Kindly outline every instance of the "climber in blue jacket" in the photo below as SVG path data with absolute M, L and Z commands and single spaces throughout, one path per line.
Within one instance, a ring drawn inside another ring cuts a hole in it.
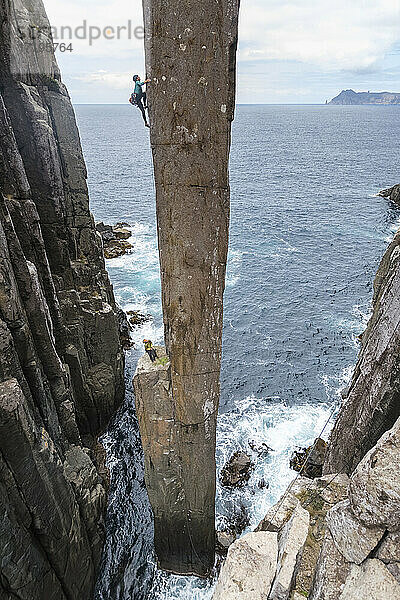
M 142 82 L 140 80 L 140 75 L 133 75 L 133 81 L 135 82 L 135 86 L 134 91 L 131 97 L 130 102 L 138 107 L 142 114 L 144 122 L 146 127 L 150 127 L 147 121 L 145 110 L 148 106 L 146 104 L 147 100 L 146 92 L 143 92 L 143 86 L 151 81 L 147 79 Z

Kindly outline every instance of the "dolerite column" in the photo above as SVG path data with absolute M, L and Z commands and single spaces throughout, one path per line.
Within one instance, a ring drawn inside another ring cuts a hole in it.
M 223 301 L 228 243 L 229 215 L 229 177 L 228 170 L 231 124 L 234 115 L 237 32 L 239 0 L 144 0 L 145 42 L 147 77 L 151 79 L 148 90 L 157 204 L 157 212 L 166 349 L 170 360 L 171 414 L 161 418 L 170 425 L 164 428 L 166 438 L 151 441 L 157 447 L 150 458 L 145 448 L 147 481 L 152 481 L 149 494 L 155 517 L 155 546 L 161 568 L 180 573 L 205 575 L 214 564 L 215 529 L 215 436 L 220 387 L 219 382 L 222 339 Z M 142 410 L 141 428 L 147 424 Z

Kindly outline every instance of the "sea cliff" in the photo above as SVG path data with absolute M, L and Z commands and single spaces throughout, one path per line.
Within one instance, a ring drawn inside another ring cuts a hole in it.
M 350 385 L 346 391 L 329 441 L 322 477 L 311 479 L 299 475 L 275 505 L 271 508 L 254 533 L 248 534 L 230 546 L 213 598 L 228 600 L 239 597 L 244 600 L 299 600 L 306 597 L 312 600 L 395 600 L 400 597 L 400 478 L 397 466 L 400 460 L 400 390 L 398 381 L 400 298 L 399 291 L 400 264 L 399 257 L 400 232 L 397 232 L 383 257 L 375 279 L 372 314 L 362 340 L 362 346 Z
M 97 439 L 124 396 L 123 357 L 119 336 L 117 312 L 112 289 L 105 268 L 101 239 L 97 233 L 89 209 L 85 167 L 73 110 L 53 55 L 47 20 L 41 0 L 2 0 L 0 4 L 0 425 L 0 596 L 6 600 L 59 599 L 91 598 L 103 542 L 107 479 L 103 450 Z M 31 30 L 36 30 L 41 45 L 31 39 Z

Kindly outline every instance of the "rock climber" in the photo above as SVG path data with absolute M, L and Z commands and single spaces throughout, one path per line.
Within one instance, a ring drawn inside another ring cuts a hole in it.
M 158 358 L 157 355 L 156 350 L 155 350 L 151 341 L 149 340 L 144 339 L 143 341 L 145 348 L 145 350 L 149 356 L 152 362 L 156 362 L 154 361 Z
M 147 97 L 146 92 L 143 92 L 143 86 L 151 81 L 147 79 L 141 82 L 139 75 L 134 75 L 133 78 L 135 85 L 134 91 L 130 99 L 131 104 L 137 106 L 141 112 L 146 127 L 151 127 L 148 123 L 145 111 L 147 107 Z

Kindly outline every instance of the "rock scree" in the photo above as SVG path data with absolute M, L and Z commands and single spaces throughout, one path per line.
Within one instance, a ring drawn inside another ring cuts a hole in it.
M 144 0 L 145 44 L 147 77 L 151 80 L 147 90 L 151 130 L 150 134 L 154 165 L 166 354 L 170 365 L 160 368 L 141 362 L 135 380 L 140 428 L 144 444 L 146 483 L 154 513 L 155 547 L 160 567 L 176 573 L 206 575 L 213 566 L 215 553 L 216 425 L 220 386 L 219 379 L 221 362 L 223 301 L 228 244 L 230 190 L 228 170 L 232 122 L 234 115 L 237 35 L 239 0 L 206 0 L 200 4 L 192 0 Z

